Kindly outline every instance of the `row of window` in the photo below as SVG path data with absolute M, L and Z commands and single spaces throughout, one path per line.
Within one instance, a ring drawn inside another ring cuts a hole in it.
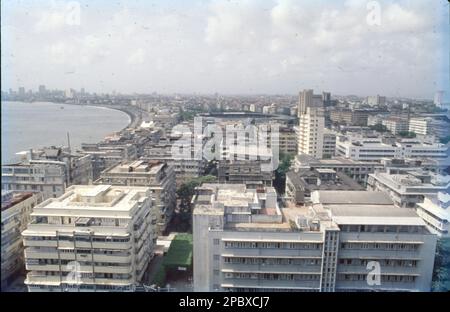
M 266 273 L 225 273 L 225 279 L 247 279 L 270 280 L 287 280 L 316 281 L 320 280 L 320 274 L 288 274 Z
M 262 265 L 319 265 L 322 261 L 319 259 L 309 259 L 277 258 L 256 258 L 234 257 L 224 257 L 224 263 L 235 264 L 239 264 Z
M 381 283 L 386 282 L 415 282 L 416 278 L 416 276 L 394 275 L 383 275 L 379 276 Z M 338 274 L 337 277 L 337 281 L 366 281 L 372 277 L 365 274 Z
M 258 248 L 267 249 L 306 249 L 321 250 L 321 243 L 294 243 L 272 242 L 225 242 L 225 248 L 251 248 L 260 249 Z
M 371 249 L 382 250 L 405 251 L 414 251 L 418 250 L 419 246 L 418 244 L 414 244 L 394 243 L 341 243 L 341 249 Z
M 370 262 L 374 261 L 378 262 L 381 266 L 404 267 L 417 267 L 418 261 L 416 260 L 401 260 L 385 259 L 381 260 L 357 259 L 339 259 L 339 264 L 342 265 L 346 265 L 365 266 Z
M 121 238 L 119 237 L 92 237 L 92 241 L 95 242 L 128 242 L 130 241 L 130 237 Z M 27 236 L 26 239 L 32 241 L 57 241 L 57 237 L 47 236 Z M 58 238 L 59 241 L 74 241 L 74 237 L 72 236 L 66 236 L 60 235 Z M 77 236 L 79 237 L 75 237 L 77 241 L 91 242 L 91 237 L 85 237 Z

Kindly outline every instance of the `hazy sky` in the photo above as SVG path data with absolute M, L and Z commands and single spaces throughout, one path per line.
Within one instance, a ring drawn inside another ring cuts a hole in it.
M 449 96 L 449 6 L 447 0 L 426 0 L 378 1 L 380 15 L 370 1 L 358 0 L 341 1 L 309 0 L 177 1 L 19 1 L 3 0 L 1 5 L 2 59 L 2 90 L 22 86 L 36 90 L 39 84 L 45 84 L 49 88 L 82 88 L 94 92 L 116 92 L 207 93 L 295 93 L 304 88 L 314 88 L 318 92 L 326 90 L 336 94 L 355 94 L 360 95 L 381 94 L 392 96 L 432 98 L 436 90 L 445 90 Z

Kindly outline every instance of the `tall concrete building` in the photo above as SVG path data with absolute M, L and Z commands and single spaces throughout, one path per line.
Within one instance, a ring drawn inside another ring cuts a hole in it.
M 135 285 L 142 281 L 148 264 L 152 257 L 156 238 L 153 233 L 156 220 L 155 211 L 152 206 L 151 191 L 148 187 L 98 185 L 70 186 L 64 195 L 55 199 L 49 199 L 35 207 L 31 215 L 32 221 L 22 233 L 25 250 L 25 262 L 28 273 L 25 282 L 30 292 L 39 291 L 122 291 L 133 290 Z
M 23 273 L 24 269 L 24 253 L 21 232 L 26 229 L 33 207 L 42 201 L 42 194 L 38 193 L 24 192 L 2 191 L 1 218 L 1 288 L 4 292 L 10 284 L 17 278 L 19 273 Z
M 197 189 L 197 194 L 193 200 L 195 206 L 193 214 L 194 264 L 194 291 L 316 291 L 328 292 L 339 291 L 430 291 L 437 237 L 429 232 L 424 223 L 413 210 L 396 208 L 384 193 L 360 191 L 317 191 L 312 194 L 312 205 L 298 208 L 280 209 L 277 203 L 275 190 L 269 187 L 255 190 L 246 189 L 244 185 L 205 184 Z M 375 281 L 371 279 L 375 273 Z
M 307 114 L 307 108 L 313 108 L 311 107 L 319 108 L 323 107 L 324 98 L 327 98 L 327 95 L 315 95 L 312 89 L 305 89 L 305 90 L 299 93 L 299 99 L 298 114 L 299 118 L 302 114 Z
M 325 123 L 324 112 L 322 108 L 308 107 L 306 113 L 299 115 L 299 125 L 296 129 L 298 138 L 298 154 L 306 154 L 318 158 L 323 158 L 324 133 Z
M 176 192 L 175 173 L 172 166 L 160 161 L 144 161 L 140 160 L 138 161 L 121 162 L 122 163 L 104 170 L 101 174 L 100 178 L 93 183 L 98 184 L 107 184 L 123 186 L 142 186 L 149 187 L 152 192 L 153 203 L 158 212 L 157 234 L 163 233 L 172 217 L 176 204 Z
M 299 124 L 296 128 L 298 141 L 298 154 L 306 154 L 314 157 L 321 158 L 323 157 L 323 141 L 325 122 L 323 103 L 323 95 L 314 95 L 313 90 L 310 89 L 300 92 L 299 99 L 299 106 L 298 110 Z

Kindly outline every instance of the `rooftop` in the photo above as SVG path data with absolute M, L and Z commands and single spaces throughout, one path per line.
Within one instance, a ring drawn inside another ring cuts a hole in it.
M 128 174 L 126 173 L 140 174 L 153 175 L 159 172 L 165 165 L 165 163 L 155 160 L 146 161 L 142 160 L 123 162 L 117 165 L 107 169 L 102 173 L 109 174 Z
M 383 192 L 367 191 L 341 191 L 326 190 L 322 191 L 315 191 L 316 196 L 312 197 L 313 203 L 319 203 L 325 205 L 337 204 L 358 205 L 392 205 L 393 203 L 389 195 Z
M 68 188 L 65 194 L 57 198 L 51 198 L 36 206 L 32 215 L 62 215 L 85 216 L 93 217 L 94 216 L 115 215 L 121 212 L 127 214 L 134 208 L 136 204 L 143 201 L 150 196 L 150 189 L 146 187 L 137 187 L 102 185 L 75 185 Z

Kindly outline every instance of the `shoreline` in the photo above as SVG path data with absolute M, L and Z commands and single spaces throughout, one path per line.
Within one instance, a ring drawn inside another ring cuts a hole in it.
M 35 103 L 39 103 L 61 105 L 85 106 L 96 108 L 100 108 L 119 111 L 127 115 L 128 117 L 128 121 L 126 125 L 121 128 L 113 130 L 111 133 L 121 133 L 129 128 L 136 128 L 141 123 L 142 117 L 140 113 L 137 108 L 131 107 L 127 107 L 130 105 L 117 105 L 117 106 L 101 104 L 85 104 L 67 103 L 63 103 L 44 101 L 27 102 L 19 101 L 5 101 L 3 102 L 18 103 L 28 103 L 30 104 Z M 10 162 L 14 162 L 13 158 L 9 161 L 5 162 L 4 161 L 2 156 L 2 165 Z M 31 148 L 37 148 L 40 146 L 31 146 Z M 99 141 L 94 142 L 98 143 Z
M 120 105 L 116 106 L 104 104 L 91 103 L 87 104 L 67 103 L 63 103 L 47 101 L 35 101 L 31 102 L 17 101 L 9 100 L 4 102 L 9 102 L 34 103 L 45 103 L 59 105 L 65 105 L 84 106 L 102 108 L 120 111 L 126 114 L 130 118 L 128 125 L 127 125 L 116 132 L 121 132 L 128 128 L 136 128 L 142 121 L 141 116 L 137 116 L 138 112 L 132 110 L 130 105 Z

